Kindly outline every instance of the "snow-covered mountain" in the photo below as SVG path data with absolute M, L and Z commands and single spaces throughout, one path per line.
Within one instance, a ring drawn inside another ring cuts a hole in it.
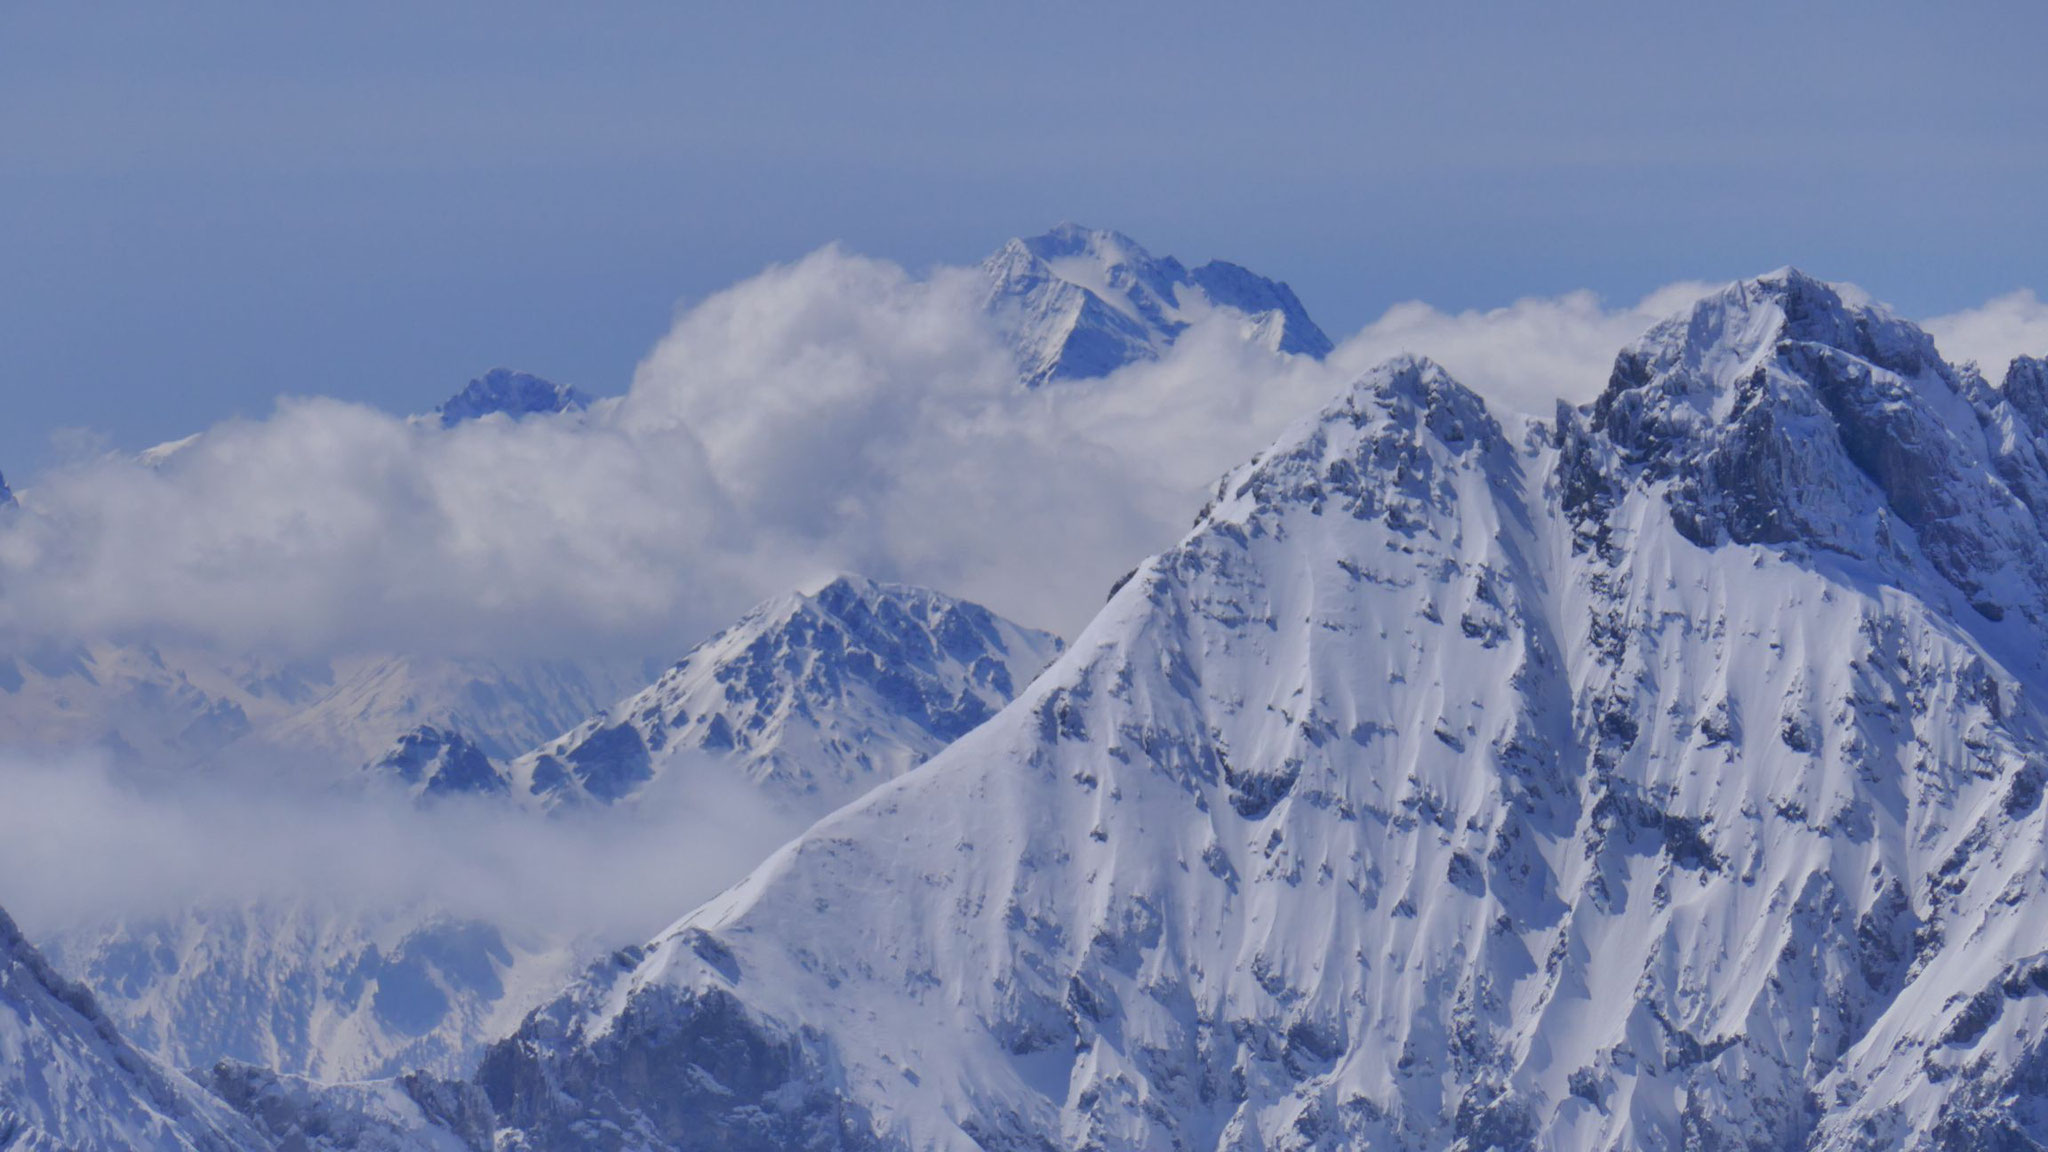
M 769 601 L 697 648 L 651 685 L 503 769 L 459 730 L 425 726 L 405 734 L 369 771 L 417 799 L 508 795 L 540 806 L 600 807 L 665 786 L 694 803 L 725 803 L 739 790 L 757 790 L 789 819 L 807 822 L 920 763 L 1003 707 L 1060 649 L 1058 638 L 1010 623 L 982 607 L 919 588 L 841 575 L 811 594 L 795 593 Z M 329 900 L 264 900 L 68 927 L 50 943 L 59 964 L 97 989 L 108 1010 L 140 1044 L 181 1066 L 207 1065 L 224 1058 L 320 1079 L 359 1079 L 421 1068 L 443 1076 L 465 1073 L 483 1043 L 510 1030 L 525 1012 L 558 990 L 583 961 L 626 941 L 589 939 L 574 931 L 520 931 L 442 912 L 428 899 L 407 907 L 370 907 Z M 734 861 L 735 876 L 759 859 Z
M 0 1147 L 25 1152 L 255 1152 L 271 1145 L 229 1107 L 179 1074 L 142 1054 L 120 1036 L 86 989 L 59 976 L 0 911 Z
M 515 420 L 534 415 L 581 411 L 591 404 L 590 397 L 571 386 L 559 384 L 534 375 L 501 367 L 471 381 L 459 392 L 437 407 L 434 414 L 443 428 L 494 414 L 503 414 Z
M 1070 650 L 1007 708 L 922 767 L 819 823 L 742 884 L 587 976 L 486 1053 L 479 1074 L 509 1147 L 614 1149 L 2021 1148 L 2048 1140 L 2048 872 L 2044 489 L 2035 369 L 2022 365 L 1999 390 L 1944 363 L 1920 331 L 1826 285 L 1787 271 L 1729 287 L 1625 349 L 1599 402 L 1546 425 L 1503 430 L 1478 398 L 1424 360 L 1380 367 L 1225 481 L 1189 536 L 1139 570 Z
M 978 605 L 920 588 L 841 574 L 810 594 L 794 593 L 767 602 L 695 649 L 652 684 L 509 765 L 510 791 L 548 804 L 611 803 L 633 796 L 674 774 L 713 773 L 757 786 L 785 811 L 813 819 L 918 765 L 1005 706 L 1061 649 L 1058 637 L 1008 622 Z M 661 786 L 689 787 L 688 781 L 670 780 Z
M 1333 346 L 1286 284 L 1264 278 L 1234 264 L 1214 260 L 1191 270 L 1172 257 L 1156 258 L 1126 235 L 1066 223 L 1041 236 L 1013 239 L 982 264 L 988 287 L 984 306 L 1008 337 L 1029 387 L 1054 381 L 1100 377 L 1131 363 L 1158 358 L 1196 317 L 1220 308 L 1239 314 L 1247 337 L 1277 351 L 1322 358 Z
M 0 475 L 0 509 L 16 505 L 16 498 L 5 480 L 4 475 Z
M 456 795 L 503 795 L 509 790 L 503 771 L 476 745 L 458 732 L 422 725 L 402 735 L 384 755 L 367 767 L 373 778 L 383 784 L 397 784 L 414 799 L 428 801 Z

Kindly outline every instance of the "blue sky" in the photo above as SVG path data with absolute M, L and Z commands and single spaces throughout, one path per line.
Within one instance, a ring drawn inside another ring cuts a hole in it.
M 1160 252 L 1232 259 L 1291 282 L 1332 333 L 1349 332 L 1402 299 L 1462 310 L 1586 287 L 1623 302 L 1671 280 L 1728 278 L 1787 263 L 1864 285 L 1913 316 L 1953 311 L 2044 279 L 2048 133 L 2038 61 L 2048 10 L 2039 4 L 1588 5 L 1152 4 L 603 5 L 601 20 L 556 5 L 420 6 L 354 5 L 5 6 L 0 19 L 0 469 L 17 477 L 95 440 L 55 432 L 86 427 L 136 449 L 236 414 L 263 416 L 280 393 L 320 393 L 421 410 L 493 364 L 520 366 L 601 392 L 618 392 L 682 303 L 831 241 L 911 266 L 974 261 L 1008 237 L 1066 218 L 1123 228 Z

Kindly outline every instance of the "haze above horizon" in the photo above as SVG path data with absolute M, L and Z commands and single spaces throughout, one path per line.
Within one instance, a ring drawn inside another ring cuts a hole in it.
M 1956 311 L 2040 281 L 2048 145 L 2032 56 L 2048 31 L 2048 11 L 2019 3 L 1936 9 L 1896 4 L 1795 11 L 1744 3 L 1666 14 L 1608 4 L 1525 11 L 1306 4 L 1275 14 L 1216 4 L 962 8 L 922 3 L 870 8 L 616 6 L 603 23 L 530 3 L 434 10 L 373 3 L 325 13 L 226 3 L 197 16 L 132 6 L 6 9 L 0 19 L 0 378 L 8 400 L 0 472 L 21 477 L 98 435 L 126 450 L 186 434 L 230 415 L 264 416 L 279 393 L 315 393 L 422 411 L 492 365 L 509 364 L 599 392 L 618 392 L 684 303 L 830 242 L 915 267 L 976 261 L 1005 240 L 1069 218 L 1128 232 L 1160 254 L 1231 260 L 1290 283 L 1329 333 L 1340 338 L 1406 299 L 1457 310 L 1588 288 L 1619 304 L 1676 279 L 1730 279 L 1788 263 L 1867 287 L 1913 317 Z

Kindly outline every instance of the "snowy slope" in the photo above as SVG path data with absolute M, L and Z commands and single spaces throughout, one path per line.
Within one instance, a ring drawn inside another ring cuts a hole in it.
M 467 1071 L 480 1044 L 507 1029 L 600 948 L 571 934 L 517 932 L 477 920 L 451 917 L 426 900 L 407 907 L 365 906 L 359 902 L 309 897 L 194 906 L 171 916 L 130 916 L 80 924 L 53 932 L 48 945 L 53 962 L 94 989 L 103 1008 L 140 1047 L 182 1068 L 229 1059 L 327 1080 L 363 1079 L 420 1067 L 449 1076 Z
M 1624 352 L 1598 405 L 1504 435 L 1476 398 L 1424 361 L 1382 367 L 1231 477 L 1187 540 L 1143 567 L 1067 654 L 1002 713 L 926 765 L 822 822 L 738 887 L 583 980 L 487 1053 L 479 1074 L 513 1145 L 538 1148 L 1791 1148 L 2025 1146 L 2048 1139 L 2048 921 L 2043 921 L 2044 647 L 2038 424 L 2018 443 L 2024 404 L 1946 366 L 1913 328 L 1793 272 L 1734 285 Z
M 1067 223 L 1041 236 L 1011 240 L 981 266 L 988 285 L 985 308 L 1008 336 L 1028 385 L 1101 376 L 1130 363 L 1157 358 L 1197 317 L 1224 308 L 1240 316 L 1245 336 L 1273 350 L 1321 358 L 1332 345 L 1285 283 L 1264 279 L 1239 266 L 1215 260 L 1190 271 L 1173 257 L 1155 258 L 1126 235 Z
M 0 911 L 0 1147 L 28 1152 L 139 1152 L 152 1149 L 182 1152 L 250 1152 L 270 1145 L 230 1109 L 188 1080 L 140 1053 L 119 1035 L 86 990 L 59 977 Z
M 920 588 L 840 575 L 810 594 L 794 593 L 767 602 L 687 655 L 652 684 L 511 764 L 511 791 L 550 805 L 617 802 L 676 774 L 710 773 L 755 785 L 786 811 L 813 820 L 922 762 L 1005 706 L 1061 650 L 1058 638 L 1005 621 L 981 606 Z M 689 787 L 686 779 L 671 779 L 664 786 Z

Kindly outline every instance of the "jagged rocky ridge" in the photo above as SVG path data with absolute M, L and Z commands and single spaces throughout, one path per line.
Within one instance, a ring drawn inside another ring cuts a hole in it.
M 502 772 L 475 743 L 458 732 L 430 725 L 422 725 L 401 735 L 388 751 L 367 768 L 375 781 L 397 784 L 416 800 L 430 800 L 459 795 L 503 795 L 509 790 Z
M 1226 480 L 1188 538 L 1141 568 L 1070 651 L 1008 708 L 925 766 L 822 822 L 726 895 L 597 969 L 487 1053 L 477 1078 L 498 1115 L 500 1148 L 2026 1148 L 2048 1139 L 2048 929 L 2043 928 L 2044 679 L 2037 369 L 2017 366 L 2000 390 L 1945 365 L 1912 326 L 1789 271 L 1733 286 L 1624 351 L 1602 400 L 1547 427 L 1503 431 L 1478 399 L 1423 360 L 1383 366 Z
M 1246 336 L 1276 351 L 1322 358 L 1333 347 L 1288 286 L 1219 260 L 1190 270 L 1172 257 L 1156 258 L 1126 235 L 1066 223 L 1041 236 L 1011 240 L 981 266 L 988 285 L 984 307 L 1011 341 L 1026 386 L 1103 376 L 1128 364 L 1158 358 L 1203 310 L 1223 308 L 1242 316 Z
M 767 602 L 692 651 L 652 684 L 509 765 L 509 791 L 548 805 L 615 802 L 637 795 L 671 772 L 710 772 L 756 786 L 786 810 L 812 820 L 917 765 L 993 715 L 1059 653 L 1060 639 L 1004 620 L 979 605 L 911 586 L 840 574 L 810 594 L 795 593 Z
M 468 421 L 501 414 L 516 420 L 530 416 L 582 411 L 592 402 L 589 397 L 574 387 L 556 383 L 534 375 L 501 367 L 471 381 L 459 392 L 436 408 L 435 414 L 441 427 L 446 428 Z
M 330 1084 L 278 1073 L 256 1066 L 225 1059 L 197 1074 L 200 1082 L 243 1115 L 280 1152 L 491 1152 L 491 1122 L 488 1106 L 476 1088 L 415 1073 L 379 1080 Z

